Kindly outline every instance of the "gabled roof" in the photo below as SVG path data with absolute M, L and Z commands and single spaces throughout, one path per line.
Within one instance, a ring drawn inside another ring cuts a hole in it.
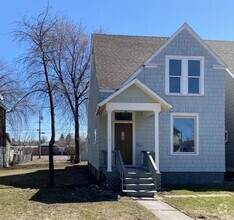
M 116 35 L 94 34 L 92 37 L 93 52 L 95 56 L 96 71 L 98 82 L 99 88 L 104 89 L 117 89 L 130 77 L 144 64 L 150 59 L 162 48 L 180 31 L 184 28 L 190 31 L 205 48 L 210 51 L 219 63 L 226 64 L 230 72 L 234 73 L 234 62 L 232 58 L 234 57 L 234 41 L 217 41 L 207 40 L 203 41 L 186 23 L 177 31 L 170 38 L 166 37 L 150 37 L 130 36 Z
M 168 38 L 143 37 L 114 35 L 94 34 L 92 36 L 93 52 L 95 56 L 96 71 L 99 87 L 105 89 L 115 89 L 119 87 L 122 83 L 148 59 L 151 54 L 155 52 Z
M 140 89 L 149 96 L 154 99 L 156 103 L 160 103 L 161 105 L 161 110 L 164 111 L 168 110 L 172 108 L 172 106 L 166 101 L 153 91 L 144 84 L 137 79 L 135 79 L 133 80 L 124 86 L 114 93 L 104 100 L 98 104 L 98 109 L 96 110 L 96 114 L 100 108 L 104 106 L 107 102 L 109 102 L 117 96 L 133 85 L 137 86 Z
M 225 41 L 209 40 L 205 40 L 206 44 L 218 55 L 219 55 L 226 64 L 228 68 L 228 72 L 230 73 L 231 72 L 233 77 L 234 69 L 234 41 Z
M 156 50 L 154 54 L 153 53 L 146 62 L 147 63 L 148 63 L 158 54 L 171 42 L 172 42 L 177 35 L 182 31 L 184 30 L 188 31 L 191 35 L 192 36 L 196 39 L 196 41 L 200 43 L 204 48 L 206 50 L 213 56 L 220 65 L 225 65 L 221 58 L 208 46 L 205 41 L 201 39 L 199 35 L 186 23 L 185 23 L 169 38 L 168 39 L 158 50 Z

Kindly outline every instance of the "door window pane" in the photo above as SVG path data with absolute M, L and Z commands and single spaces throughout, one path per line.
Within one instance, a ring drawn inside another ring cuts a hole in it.
M 173 119 L 173 152 L 195 152 L 195 118 L 177 118 L 177 117 Z
M 195 93 L 193 94 L 199 93 L 199 78 L 189 78 L 188 81 L 188 93 Z
M 180 83 L 180 77 L 170 77 L 170 83 L 169 81 L 170 85 L 169 92 L 172 93 L 180 93 L 180 86 L 181 88 Z
M 181 60 L 171 60 L 173 59 L 169 60 L 169 75 L 172 76 L 181 76 Z
M 188 76 L 200 76 L 200 61 L 198 60 L 188 60 Z
M 124 120 L 122 121 L 126 120 L 131 121 L 132 119 L 132 113 L 122 112 L 116 112 L 115 115 L 115 120 Z

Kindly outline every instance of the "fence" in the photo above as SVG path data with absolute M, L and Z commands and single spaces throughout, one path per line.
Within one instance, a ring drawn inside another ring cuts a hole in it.
M 9 165 L 13 165 L 27 162 L 32 160 L 33 158 L 32 153 L 32 149 L 28 148 L 24 148 L 16 150 L 17 149 L 12 149 L 11 145 L 8 142 L 5 148 L 0 146 L 0 168 L 3 167 L 8 167 Z

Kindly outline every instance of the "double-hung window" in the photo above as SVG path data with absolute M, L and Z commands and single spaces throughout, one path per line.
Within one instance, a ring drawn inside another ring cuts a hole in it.
M 181 80 L 182 82 L 181 65 L 182 64 L 181 60 L 171 59 L 169 61 L 169 89 L 170 93 L 181 93 Z
M 203 95 L 204 93 L 204 57 L 199 57 L 177 56 L 166 56 L 166 94 L 177 95 Z

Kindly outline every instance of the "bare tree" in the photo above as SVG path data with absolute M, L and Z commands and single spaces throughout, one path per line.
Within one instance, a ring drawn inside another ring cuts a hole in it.
M 74 145 L 74 139 L 73 139 L 71 134 L 70 133 L 68 134 L 67 135 L 65 139 L 66 146 L 71 147 L 75 146 Z
M 0 61 L 0 95 L 1 93 L 3 99 L 2 102 L 6 107 L 7 109 L 6 113 L 7 115 L 6 119 L 13 130 L 16 126 L 17 125 L 21 125 L 26 122 L 27 124 L 29 114 L 33 114 L 34 112 L 34 106 L 30 100 L 27 91 L 24 89 L 22 87 L 17 79 L 18 78 L 15 72 L 9 68 L 7 64 L 2 61 Z
M 26 53 L 22 56 L 21 60 L 25 67 L 26 72 L 28 75 L 28 80 L 31 86 L 31 92 L 33 93 L 46 95 L 49 101 L 50 108 L 51 126 L 51 136 L 49 144 L 49 158 L 50 180 L 50 185 L 53 186 L 54 184 L 54 173 L 53 152 L 53 148 L 55 141 L 55 116 L 54 97 L 53 92 L 55 85 L 53 78 L 53 70 L 51 69 L 50 62 L 48 54 L 50 54 L 53 47 L 53 40 L 51 36 L 54 30 L 54 28 L 58 20 L 57 16 L 51 15 L 49 12 L 49 7 L 47 7 L 45 11 L 38 16 L 29 18 L 24 17 L 22 20 L 17 23 L 17 28 L 14 32 L 14 35 L 21 45 L 23 43 L 26 50 Z
M 75 163 L 80 163 L 80 123 L 82 119 L 82 114 L 85 109 L 85 101 L 87 100 L 88 90 L 89 84 L 88 75 L 90 60 L 90 42 L 88 34 L 86 34 L 84 29 L 81 24 L 77 25 L 73 24 L 67 20 L 63 19 L 55 25 L 55 31 L 51 37 L 54 42 L 54 48 L 50 54 L 50 61 L 58 79 L 57 87 L 56 88 L 63 98 L 61 98 L 59 103 L 63 105 L 63 108 L 69 107 L 73 117 L 75 132 Z M 66 102 L 61 102 L 62 99 Z

